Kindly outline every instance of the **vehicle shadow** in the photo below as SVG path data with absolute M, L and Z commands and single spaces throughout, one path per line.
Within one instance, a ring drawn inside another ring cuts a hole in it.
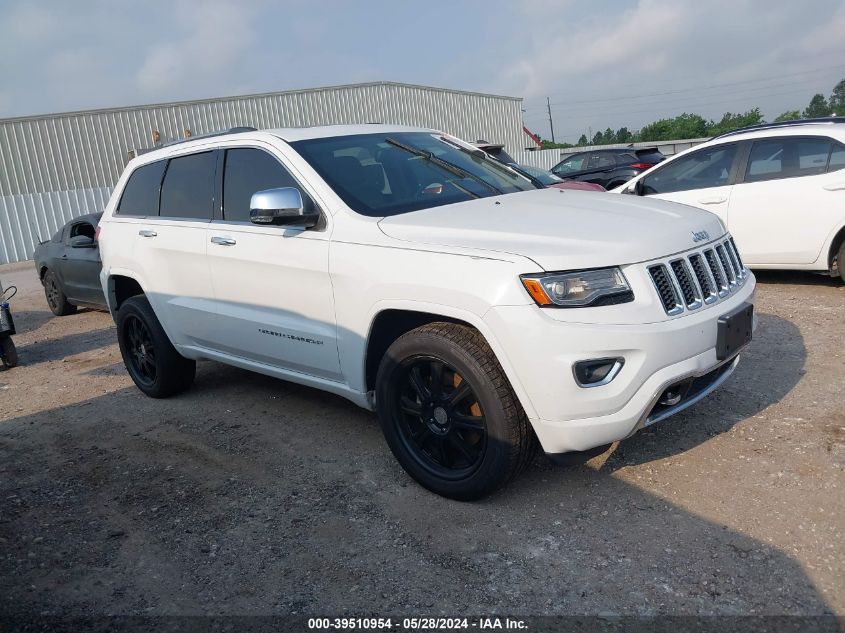
M 835 287 L 841 287 L 845 285 L 840 277 L 832 277 L 827 274 L 820 274 L 807 271 L 779 270 L 754 270 L 754 275 L 758 283 L 767 284 L 784 284 L 813 285 Z
M 6 500 L 0 534 L 6 555 L 0 558 L 0 580 L 6 599 L 0 610 L 6 614 L 59 613 L 63 615 L 139 614 L 148 615 L 195 614 L 458 613 L 586 614 L 824 614 L 830 610 L 799 564 L 779 549 L 689 511 L 601 470 L 538 467 L 486 501 L 467 505 L 435 496 L 413 483 L 392 458 L 373 415 L 334 395 L 210 362 L 199 364 L 196 388 L 169 400 L 148 399 L 132 388 L 0 422 L 0 498 Z M 657 433 L 652 441 L 683 451 L 674 439 Z M 792 379 L 784 375 L 782 392 Z
M 79 354 L 106 347 L 115 343 L 115 330 L 113 326 L 66 335 L 56 338 L 47 338 L 29 343 L 16 343 L 21 366 L 32 365 L 62 359 Z
M 715 436 L 730 430 L 737 422 L 750 418 L 781 400 L 798 384 L 805 372 L 807 353 L 800 330 L 791 322 L 777 316 L 761 313 L 753 341 L 743 353 L 734 374 L 722 387 L 692 407 L 666 420 L 644 429 L 633 436 L 617 444 L 601 468 L 612 471 L 626 466 L 648 462 L 685 452 Z
M 55 317 L 49 310 L 16 310 L 13 304 L 10 308 L 14 320 L 17 332 L 20 335 L 38 330 L 45 324 Z

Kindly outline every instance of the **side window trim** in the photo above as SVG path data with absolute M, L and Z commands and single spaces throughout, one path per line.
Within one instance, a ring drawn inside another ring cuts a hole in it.
M 831 161 L 834 153 L 838 151 L 845 151 L 845 144 L 836 139 L 830 138 L 831 144 L 824 173 L 833 173 L 845 169 L 845 164 L 839 165 L 835 170 L 831 171 Z
M 228 150 L 247 149 L 261 151 L 274 159 L 304 193 L 309 196 L 314 206 L 320 214 L 320 220 L 315 228 L 318 231 L 325 227 L 327 222 L 327 215 L 322 208 L 313 192 L 308 187 L 304 186 L 302 180 L 296 176 L 291 168 L 281 160 L 277 154 L 260 145 L 239 144 L 237 145 L 227 145 L 219 148 L 218 168 L 217 175 L 220 180 L 215 182 L 215 192 L 219 192 L 219 204 L 215 203 L 215 212 L 212 222 L 222 224 L 240 226 L 259 226 L 266 229 L 289 230 L 296 227 L 270 225 L 264 226 L 254 224 L 248 221 L 232 220 L 225 220 L 224 196 L 225 184 L 225 166 Z
M 735 185 L 744 182 L 744 176 L 746 172 L 748 162 L 753 144 L 753 140 L 742 140 L 737 145 L 737 150 L 728 180 L 728 185 Z

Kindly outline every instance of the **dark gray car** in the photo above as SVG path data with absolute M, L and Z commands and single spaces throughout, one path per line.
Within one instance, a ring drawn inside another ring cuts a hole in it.
M 634 149 L 630 147 L 620 149 L 598 149 L 577 153 L 564 159 L 549 171 L 563 179 L 594 183 L 600 185 L 609 190 L 623 184 L 635 176 L 665 159 L 664 155 L 656 148 Z
M 106 309 L 106 304 L 99 278 L 101 267 L 100 253 L 96 239 L 96 230 L 102 213 L 80 216 L 70 221 L 49 240 L 39 244 L 34 253 L 34 258 L 38 274 L 44 288 L 49 307 L 55 315 L 62 316 L 75 312 L 78 306 Z

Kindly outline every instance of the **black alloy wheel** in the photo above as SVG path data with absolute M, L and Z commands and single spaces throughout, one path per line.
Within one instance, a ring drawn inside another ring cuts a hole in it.
M 155 383 L 157 373 L 156 368 L 156 353 L 151 334 L 146 324 L 138 317 L 131 315 L 126 320 L 124 327 L 124 346 L 128 353 L 129 368 L 136 380 L 146 385 L 151 385 Z
M 418 356 L 405 359 L 401 365 L 392 404 L 401 439 L 412 456 L 435 477 L 450 480 L 464 479 L 477 469 L 483 460 L 488 438 L 484 414 L 475 392 L 469 382 L 450 365 L 442 360 L 428 356 Z

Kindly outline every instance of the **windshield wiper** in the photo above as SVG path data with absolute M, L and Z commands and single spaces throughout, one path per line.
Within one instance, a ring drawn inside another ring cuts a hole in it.
M 434 155 L 432 152 L 416 148 L 405 144 L 393 138 L 387 137 L 384 141 L 393 146 L 415 155 L 423 158 L 449 172 L 461 178 L 468 178 L 477 182 L 488 188 L 498 195 L 505 193 L 480 177 L 465 169 Z M 453 183 L 452 184 L 465 191 L 468 191 Z
M 481 149 L 477 148 L 473 150 L 455 143 L 444 137 L 439 137 L 441 141 L 467 154 L 484 160 L 495 168 L 504 171 L 512 171 L 525 178 L 531 182 L 536 188 L 541 189 L 548 188 L 539 179 L 525 172 L 520 168 L 510 164 L 503 163 L 491 157 Z

